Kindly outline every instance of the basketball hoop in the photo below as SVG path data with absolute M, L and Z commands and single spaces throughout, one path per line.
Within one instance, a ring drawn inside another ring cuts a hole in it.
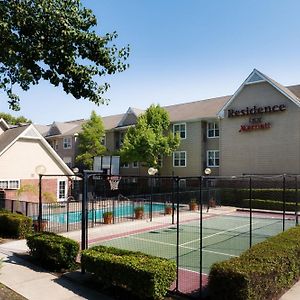
M 113 190 L 118 190 L 118 186 L 121 179 L 121 177 L 119 176 L 109 176 L 108 179 L 110 185 L 110 189 Z

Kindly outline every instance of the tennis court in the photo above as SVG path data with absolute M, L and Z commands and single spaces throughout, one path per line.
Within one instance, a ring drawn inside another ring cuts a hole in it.
M 102 241 L 98 244 L 136 251 L 140 251 L 152 255 L 159 256 L 177 261 L 179 267 L 178 278 L 178 290 L 185 293 L 191 292 L 199 289 L 200 278 L 199 274 L 202 273 L 202 283 L 205 284 L 210 267 L 214 262 L 226 260 L 239 255 L 244 251 L 249 248 L 250 234 L 250 229 L 249 214 L 234 212 L 224 215 L 209 213 L 203 213 L 202 230 L 202 268 L 200 263 L 201 251 L 200 230 L 201 226 L 199 212 L 194 214 L 191 220 L 181 221 L 179 226 L 162 224 L 162 228 L 157 228 L 137 233 L 124 234 L 115 238 Z M 269 237 L 282 232 L 282 215 L 270 214 L 254 214 L 252 218 L 252 245 L 262 241 Z M 285 220 L 285 230 L 295 225 L 294 216 L 288 216 Z

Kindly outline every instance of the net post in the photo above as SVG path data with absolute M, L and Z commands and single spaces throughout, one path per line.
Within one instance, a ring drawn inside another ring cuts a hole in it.
M 200 271 L 200 283 L 199 281 L 200 287 L 199 291 L 200 297 L 201 300 L 202 298 L 202 286 L 203 282 L 202 278 L 203 260 L 203 228 L 202 224 L 203 218 L 202 209 L 203 205 L 202 192 L 202 176 L 200 176 L 199 179 L 199 193 L 200 211 L 200 233 L 200 246 L 199 244 L 200 251 L 200 255 L 199 259 L 200 267 L 199 265 Z
M 296 175 L 295 178 L 295 192 L 296 196 L 295 200 L 296 198 L 295 213 L 296 225 L 299 225 L 298 220 L 298 179 Z
M 176 285 L 175 290 L 178 291 L 179 289 L 179 241 L 179 229 L 180 231 L 179 224 L 179 178 L 178 175 L 175 179 L 176 185 L 176 199 L 177 213 L 176 236 Z
M 253 217 L 252 212 L 252 178 L 250 175 L 249 180 L 249 203 L 250 219 L 249 217 L 250 221 L 250 225 L 249 232 L 250 230 L 249 242 L 249 246 L 251 249 L 252 245 L 252 230 L 253 232 L 252 223 L 252 215 Z
M 285 231 L 285 223 L 286 207 L 286 174 L 283 174 L 283 188 L 282 192 L 283 208 L 283 214 L 282 219 L 283 217 L 283 222 L 282 227 L 283 225 L 283 231 Z

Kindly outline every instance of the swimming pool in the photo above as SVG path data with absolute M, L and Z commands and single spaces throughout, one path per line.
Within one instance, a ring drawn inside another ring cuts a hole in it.
M 109 211 L 113 212 L 114 217 L 134 217 L 134 208 L 138 206 L 134 205 L 122 204 L 117 206 L 113 209 L 112 207 L 108 208 L 98 209 L 88 211 L 88 221 L 103 222 L 103 213 Z M 82 211 L 72 211 L 74 212 L 56 213 L 42 216 L 44 217 L 42 218 L 54 223 L 65 224 L 77 223 L 81 221 Z M 165 204 L 161 203 L 152 203 L 152 212 L 164 212 Z M 149 214 L 150 208 L 150 204 L 143 204 L 144 212 Z

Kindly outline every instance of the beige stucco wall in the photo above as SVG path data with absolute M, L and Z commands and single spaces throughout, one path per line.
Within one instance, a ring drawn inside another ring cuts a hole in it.
M 38 176 L 35 169 L 38 165 L 42 165 L 46 167 L 46 174 L 65 174 L 65 172 L 55 160 L 45 151 L 44 147 L 39 140 L 19 139 L 16 143 L 11 146 L 0 158 L 0 179 L 34 179 L 38 178 Z
M 164 158 L 163 167 L 161 174 L 167 176 L 172 175 L 172 172 L 176 176 L 198 176 L 201 172 L 202 168 L 202 164 L 201 146 L 203 142 L 202 129 L 201 121 L 197 121 L 193 122 L 186 122 L 186 139 L 181 139 L 181 143 L 177 151 L 187 151 L 186 167 L 173 167 L 173 156 L 166 157 Z
M 256 84 L 246 85 L 230 105 L 227 109 L 244 109 L 248 106 L 249 108 L 253 106 L 279 105 L 282 104 L 286 105 L 286 111 L 261 114 L 262 122 L 271 122 L 271 128 L 256 130 L 248 132 L 239 132 L 240 125 L 249 123 L 249 116 L 244 116 L 228 118 L 226 109 L 225 116 L 221 121 L 220 142 L 220 175 L 238 175 L 243 173 L 258 174 L 300 173 L 300 110 L 298 106 L 286 97 L 271 85 L 265 82 Z

